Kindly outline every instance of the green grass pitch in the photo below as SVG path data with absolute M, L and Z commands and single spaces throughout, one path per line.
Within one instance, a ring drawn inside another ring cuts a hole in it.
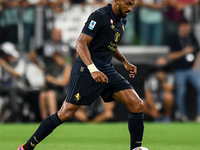
M 48 137 L 38 145 L 37 144 L 36 150 L 129 150 L 129 135 L 127 125 L 127 123 L 103 123 L 99 124 L 77 123 L 65 123 L 59 127 Z M 166 124 L 158 123 L 145 123 L 145 130 L 143 140 L 143 146 L 148 148 L 151 150 L 187 150 L 191 149 L 200 150 L 200 124 L 192 122 L 188 123 L 170 123 Z M 32 134 L 38 126 L 40 124 L 0 124 L 0 150 L 16 150 L 18 146 L 24 143 Z

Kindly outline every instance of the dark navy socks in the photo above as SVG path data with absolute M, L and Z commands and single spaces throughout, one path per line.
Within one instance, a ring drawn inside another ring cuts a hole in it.
M 52 132 L 53 132 L 54 129 L 61 124 L 62 124 L 62 123 L 57 114 L 57 113 L 54 114 L 48 117 L 44 120 L 42 122 L 36 131 L 27 142 L 24 146 L 24 149 L 27 150 L 33 150 L 38 143 L 40 142 L 47 136 Z
M 136 147 L 138 147 L 142 145 L 143 131 L 144 131 L 143 118 L 144 118 L 143 113 L 135 113 L 129 112 L 128 121 L 128 126 L 130 134 L 130 145 L 131 143 L 130 150 L 131 150 Z
M 42 121 L 42 122 L 36 131 L 27 142 L 24 146 L 24 149 L 27 150 L 33 150 L 38 143 L 40 142 L 47 136 L 58 126 L 62 123 L 57 114 L 58 113 L 56 113 L 51 116 Z M 143 123 L 143 113 L 131 113 L 131 112 L 129 113 L 128 126 L 129 130 L 131 139 L 131 150 L 136 147 L 141 146 L 142 142 L 143 132 L 144 128 Z

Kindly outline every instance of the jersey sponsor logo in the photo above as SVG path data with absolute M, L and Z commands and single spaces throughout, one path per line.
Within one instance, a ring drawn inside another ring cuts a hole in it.
M 120 37 L 120 33 L 118 32 L 115 33 L 114 41 L 117 42 L 118 42 Z
M 108 44 L 108 49 L 113 50 L 111 51 L 116 51 L 118 46 L 119 45 L 112 42 L 111 41 L 109 46 Z
M 93 20 L 92 19 L 88 27 L 90 30 L 93 30 L 96 24 L 97 23 Z
M 78 93 L 75 95 L 75 99 L 77 103 L 81 98 L 80 93 Z

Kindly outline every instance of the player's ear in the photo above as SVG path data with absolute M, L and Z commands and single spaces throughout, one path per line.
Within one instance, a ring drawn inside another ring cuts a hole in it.
M 119 4 L 121 0 L 114 0 L 114 3 L 116 3 L 116 5 L 120 5 Z

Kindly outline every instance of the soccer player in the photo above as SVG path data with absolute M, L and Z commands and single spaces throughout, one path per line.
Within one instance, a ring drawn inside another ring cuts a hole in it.
M 25 144 L 20 146 L 17 150 L 30 150 L 34 149 L 36 145 L 52 132 L 55 128 L 71 118 L 81 105 L 91 105 L 96 98 L 100 95 L 105 102 L 108 102 L 113 100 L 117 100 L 127 107 L 129 111 L 129 118 L 128 123 L 130 135 L 131 150 L 136 147 L 141 146 L 144 128 L 143 123 L 143 102 L 137 94 L 130 83 L 119 74 L 116 71 L 111 63 L 111 60 L 113 56 L 123 64 L 126 70 L 130 71 L 130 77 L 133 78 L 137 72 L 137 67 L 129 63 L 117 47 L 119 42 L 122 37 L 124 31 L 124 27 L 126 23 L 126 19 L 125 19 L 135 3 L 135 0 L 114 0 L 113 3 L 97 10 L 90 15 L 77 41 L 76 48 L 79 56 L 74 63 L 71 74 L 67 96 L 61 108 L 58 112 L 47 118 L 42 122 L 36 131 Z

